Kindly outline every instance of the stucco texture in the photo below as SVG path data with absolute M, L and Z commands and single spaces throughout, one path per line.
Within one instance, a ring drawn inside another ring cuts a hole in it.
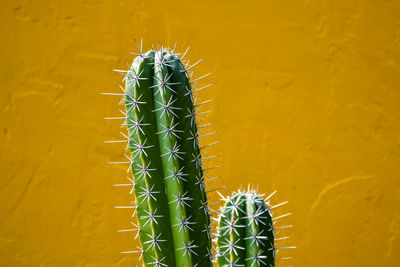
M 294 225 L 293 229 L 282 229 L 281 234 L 289 234 L 292 239 L 281 245 L 296 245 L 297 249 L 282 251 L 282 255 L 293 256 L 293 260 L 281 261 L 278 266 L 400 266 L 400 258 L 400 1 L 394 1 L 131 1 L 69 0 L 57 1 L 20 1 L 0 2 L 0 108 L 0 159 L 0 266 L 67 266 L 82 267 L 105 266 L 137 266 L 137 255 L 118 253 L 127 250 L 134 250 L 137 244 L 132 233 L 117 233 L 116 229 L 129 229 L 131 210 L 119 210 L 112 207 L 130 204 L 129 189 L 112 187 L 113 184 L 126 182 L 125 166 L 110 166 L 106 162 L 123 160 L 124 145 L 103 143 L 120 138 L 118 121 L 104 121 L 103 117 L 119 115 L 117 98 L 98 94 L 102 92 L 118 92 L 122 77 L 111 70 L 126 68 L 137 50 L 134 39 L 144 38 L 144 47 L 149 50 L 152 42 L 172 46 L 178 39 L 178 51 L 184 51 L 190 44 L 189 57 L 193 62 L 204 57 L 204 61 L 193 68 L 197 77 L 212 71 L 212 76 L 201 84 L 214 83 L 198 95 L 202 100 L 215 99 L 204 108 L 214 110 L 203 117 L 212 124 L 205 132 L 218 132 L 203 142 L 221 141 L 207 150 L 206 155 L 219 154 L 208 163 L 223 166 L 212 171 L 230 191 L 250 183 L 266 194 L 278 190 L 273 202 L 290 201 L 276 213 L 294 212 L 278 225 Z

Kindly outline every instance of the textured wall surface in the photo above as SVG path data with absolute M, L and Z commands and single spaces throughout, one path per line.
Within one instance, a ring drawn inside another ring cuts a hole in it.
M 128 53 L 135 50 L 134 38 L 144 38 L 146 48 L 151 48 L 151 42 L 173 45 L 177 39 L 180 52 L 190 45 L 190 57 L 194 60 L 205 57 L 205 61 L 195 67 L 197 75 L 213 72 L 209 81 L 215 85 L 201 92 L 202 99 L 215 98 L 207 107 L 215 111 L 205 118 L 214 125 L 207 131 L 218 131 L 209 141 L 220 139 L 221 143 L 207 151 L 207 155 L 218 154 L 219 158 L 209 163 L 224 165 L 212 174 L 219 175 L 229 190 L 235 190 L 242 184 L 258 184 L 261 192 L 269 193 L 278 189 L 275 202 L 290 200 L 279 212 L 293 211 L 294 215 L 283 220 L 281 225 L 294 224 L 295 228 L 287 231 L 298 248 L 281 255 L 293 255 L 294 259 L 279 266 L 400 266 L 400 260 L 400 5 L 399 1 L 238 1 L 104 1 L 96 0 L 74 1 L 0 1 L 0 70 L 0 149 L 0 266 L 70 266 L 81 267 L 104 266 L 136 266 L 136 255 L 121 255 L 120 251 L 135 249 L 136 244 L 130 233 L 116 233 L 118 229 L 128 228 L 131 211 L 112 209 L 118 205 L 129 205 L 128 189 L 110 186 L 125 181 L 125 168 L 107 165 L 108 161 L 122 160 L 123 146 L 102 141 L 120 138 L 118 122 L 102 120 L 107 116 L 118 115 L 117 98 L 102 96 L 98 92 L 117 92 L 122 77 L 111 70 L 125 68 L 134 56 Z

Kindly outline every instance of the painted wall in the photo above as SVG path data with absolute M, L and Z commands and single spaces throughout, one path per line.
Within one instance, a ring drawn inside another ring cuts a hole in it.
M 244 183 L 258 184 L 259 191 L 267 193 L 278 190 L 275 201 L 290 201 L 279 212 L 293 211 L 294 215 L 283 220 L 281 225 L 294 224 L 294 229 L 280 231 L 292 235 L 291 243 L 299 247 L 292 251 L 283 251 L 282 255 L 295 257 L 292 261 L 282 262 L 280 266 L 400 266 L 400 260 L 400 5 L 399 1 L 182 1 L 103 1 L 97 0 L 75 1 L 20 1 L 0 2 L 0 55 L 0 149 L 0 266 L 70 266 L 81 267 L 104 266 L 136 266 L 136 255 L 121 255 L 119 251 L 134 250 L 137 244 L 130 233 L 116 233 L 118 229 L 129 228 L 130 210 L 115 210 L 112 206 L 129 205 L 128 189 L 110 186 L 125 181 L 125 168 L 107 165 L 108 161 L 122 160 L 123 146 L 116 144 L 103 144 L 103 140 L 119 139 L 119 122 L 105 121 L 101 118 L 119 114 L 117 98 L 101 96 L 98 92 L 118 92 L 122 77 L 111 70 L 124 68 L 134 57 L 127 52 L 136 51 L 134 38 L 144 38 L 146 50 L 151 47 L 151 42 L 172 46 L 178 39 L 178 51 L 184 51 L 189 44 L 192 61 L 205 57 L 204 61 L 195 68 L 197 75 L 214 73 L 208 81 L 215 85 L 201 92 L 201 99 L 215 99 L 207 108 L 214 110 L 205 120 L 214 124 L 207 131 L 218 131 L 209 141 L 220 140 L 219 144 L 206 151 L 206 155 L 219 154 L 210 164 L 224 165 L 211 174 L 220 175 L 229 190 L 234 190 Z

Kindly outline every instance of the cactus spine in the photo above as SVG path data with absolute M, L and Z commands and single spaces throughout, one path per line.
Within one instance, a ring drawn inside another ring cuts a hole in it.
M 275 266 L 274 232 L 271 212 L 265 200 L 259 195 L 252 191 L 244 192 L 239 192 L 225 199 L 226 201 L 219 218 L 219 233 L 217 241 L 218 249 L 218 265 L 222 267 L 229 266 L 244 266 L 259 267 L 264 266 L 268 267 Z
M 139 226 L 139 235 L 142 246 L 143 260 L 146 266 L 212 266 L 211 257 L 210 221 L 204 184 L 204 180 L 192 94 L 192 90 L 188 72 L 177 55 L 166 49 L 162 48 L 158 50 L 151 50 L 136 57 L 131 67 L 126 74 L 125 104 L 126 108 L 126 121 L 124 125 L 128 127 L 129 139 L 128 144 L 131 154 L 130 168 L 135 178 L 134 189 L 137 205 L 136 209 Z

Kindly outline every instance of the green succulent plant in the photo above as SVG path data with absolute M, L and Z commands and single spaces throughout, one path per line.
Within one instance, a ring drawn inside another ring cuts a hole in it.
M 288 202 L 285 202 L 271 207 L 269 200 L 273 194 L 265 199 L 253 190 L 245 192 L 239 191 L 231 196 L 224 198 L 225 203 L 220 213 L 217 243 L 218 249 L 218 266 L 223 267 L 237 266 L 256 267 L 271 267 L 275 266 L 276 260 L 276 254 L 279 249 L 292 248 L 288 247 L 276 248 L 276 242 L 287 237 L 278 239 L 275 236 L 275 230 L 292 226 L 274 227 L 274 221 L 271 210 Z M 289 213 L 278 217 L 278 219 L 291 214 Z
M 145 266 L 195 266 L 202 267 L 212 266 L 210 218 L 205 186 L 205 178 L 199 144 L 199 135 L 196 117 L 197 105 L 194 105 L 192 83 L 198 80 L 190 81 L 190 67 L 184 65 L 178 54 L 162 47 L 161 49 L 153 49 L 145 53 L 139 53 L 128 70 L 124 74 L 125 87 L 122 95 L 126 111 L 121 119 L 125 119 L 124 125 L 128 130 L 128 135 L 125 135 L 129 152 L 127 164 L 134 177 L 128 185 L 132 186 L 136 201 L 134 205 L 138 221 L 137 227 L 133 230 L 138 232 L 142 247 L 138 250 L 141 254 Z

